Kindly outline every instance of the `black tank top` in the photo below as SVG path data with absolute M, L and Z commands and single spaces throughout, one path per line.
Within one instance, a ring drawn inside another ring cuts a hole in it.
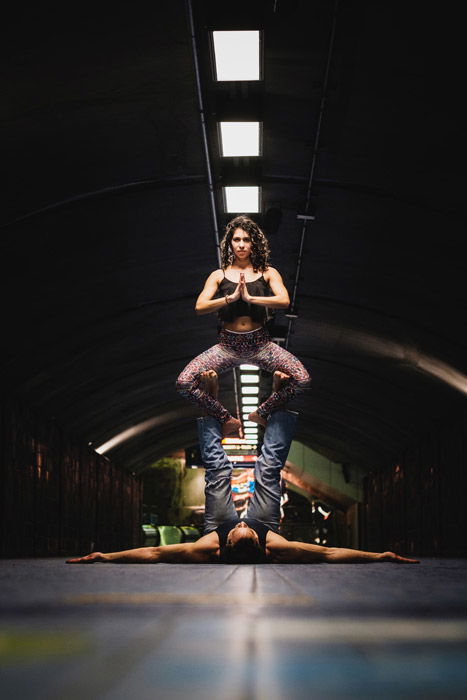
M 266 537 L 267 533 L 270 529 L 267 525 L 255 519 L 247 518 L 243 518 L 241 519 L 235 519 L 224 522 L 215 530 L 219 537 L 219 542 L 221 550 L 222 551 L 226 545 L 227 537 L 230 531 L 240 522 L 244 522 L 257 533 L 262 550 L 265 551 L 266 543 Z
M 226 305 L 220 309 L 218 313 L 221 321 L 230 322 L 241 316 L 249 316 L 252 320 L 264 325 L 267 318 L 267 314 L 266 307 L 247 303 L 241 298 L 236 301 Z M 272 296 L 271 288 L 262 275 L 261 277 L 252 282 L 247 282 L 248 291 L 253 296 Z M 231 294 L 235 291 L 237 284 L 226 278 L 224 272 L 224 277 L 219 284 L 218 291 L 215 296 L 216 299 Z

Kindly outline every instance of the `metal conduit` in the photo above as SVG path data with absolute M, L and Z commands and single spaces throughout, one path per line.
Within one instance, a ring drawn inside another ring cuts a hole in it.
M 315 219 L 310 214 L 311 191 L 314 180 L 320 137 L 323 118 L 326 102 L 329 79 L 330 68 L 333 52 L 339 0 L 335 0 L 333 10 L 331 29 L 326 64 L 323 81 L 323 86 L 315 134 L 310 172 L 307 188 L 305 206 L 303 214 L 297 216 L 297 218 L 303 219 L 297 264 L 292 296 L 288 323 L 284 346 L 288 348 L 291 333 L 294 320 L 297 318 L 295 309 L 299 279 L 301 268 L 305 238 L 309 224 Z
M 203 139 L 206 164 L 208 185 L 210 197 L 212 218 L 215 238 L 218 266 L 221 267 L 220 244 L 218 225 L 217 212 L 214 190 L 210 157 L 208 143 L 204 105 L 202 95 L 200 74 L 197 50 L 196 36 L 194 22 L 192 6 L 191 0 L 186 0 L 186 5 L 189 23 L 192 45 L 193 56 L 195 71 L 198 103 Z M 240 410 L 239 397 L 239 393 L 235 368 L 232 369 L 233 378 L 235 401 L 238 419 L 243 423 L 242 414 Z
M 221 265 L 219 233 L 218 228 L 217 211 L 215 199 L 211 165 L 209 151 L 206 124 L 204 105 L 202 96 L 200 74 L 197 50 L 196 38 L 191 0 L 186 0 L 186 5 L 192 44 L 193 59 L 194 63 L 196 82 L 198 104 L 206 163 L 207 175 L 210 198 L 217 257 L 219 268 Z

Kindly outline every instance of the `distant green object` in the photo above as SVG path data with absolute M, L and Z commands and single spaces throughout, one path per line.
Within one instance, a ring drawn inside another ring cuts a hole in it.
M 155 536 L 156 532 L 156 530 L 154 526 L 150 524 L 143 524 L 142 527 L 143 530 L 146 535 Z
M 144 546 L 157 546 L 159 543 L 159 534 L 155 526 L 151 524 L 142 524 L 143 538 L 143 542 Z
M 155 527 L 159 531 L 160 539 L 160 545 L 179 544 L 182 540 L 182 532 L 180 528 L 176 526 L 166 525 L 159 525 Z
M 183 542 L 192 542 L 197 540 L 200 538 L 200 534 L 199 530 L 195 527 L 191 526 L 183 526 L 183 525 L 179 527 L 183 534 Z
M 170 544 L 175 544 L 183 542 L 193 542 L 199 539 L 201 535 L 197 527 L 189 526 L 155 525 L 147 524 L 143 524 L 142 527 L 145 546 L 156 546 Z

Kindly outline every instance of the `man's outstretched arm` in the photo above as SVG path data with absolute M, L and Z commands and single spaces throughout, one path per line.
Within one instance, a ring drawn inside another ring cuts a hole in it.
M 266 545 L 272 560 L 277 563 L 367 563 L 387 561 L 397 563 L 418 563 L 417 560 L 402 557 L 392 552 L 378 553 L 346 548 L 335 548 L 294 541 L 289 541 L 277 534 L 269 532 L 267 536 Z
M 68 559 L 66 563 L 77 564 L 87 564 L 99 562 L 116 563 L 140 563 L 144 564 L 167 563 L 207 563 L 216 561 L 219 546 L 217 533 L 209 533 L 195 542 L 160 546 L 156 547 L 144 547 L 124 551 L 108 553 L 94 552 L 86 556 Z

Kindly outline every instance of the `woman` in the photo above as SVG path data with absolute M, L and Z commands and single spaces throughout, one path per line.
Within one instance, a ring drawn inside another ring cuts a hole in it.
M 266 237 L 255 222 L 244 215 L 235 218 L 227 224 L 225 236 L 221 242 L 221 268 L 210 274 L 197 300 L 195 309 L 197 314 L 218 313 L 222 324 L 218 343 L 199 355 L 187 365 L 177 379 L 177 389 L 184 397 L 198 405 L 204 412 L 217 418 L 223 425 L 223 436 L 236 433 L 241 426 L 240 421 L 232 416 L 205 388 L 202 376 L 211 369 L 218 374 L 246 362 L 257 364 L 260 368 L 273 373 L 277 371 L 288 375 L 288 381 L 280 383 L 280 387 L 255 411 L 249 415 L 249 420 L 265 426 L 268 416 L 310 384 L 310 378 L 303 364 L 289 352 L 271 341 L 265 327 L 267 307 L 274 309 L 289 307 L 289 296 L 278 271 L 268 265 L 269 249 Z

